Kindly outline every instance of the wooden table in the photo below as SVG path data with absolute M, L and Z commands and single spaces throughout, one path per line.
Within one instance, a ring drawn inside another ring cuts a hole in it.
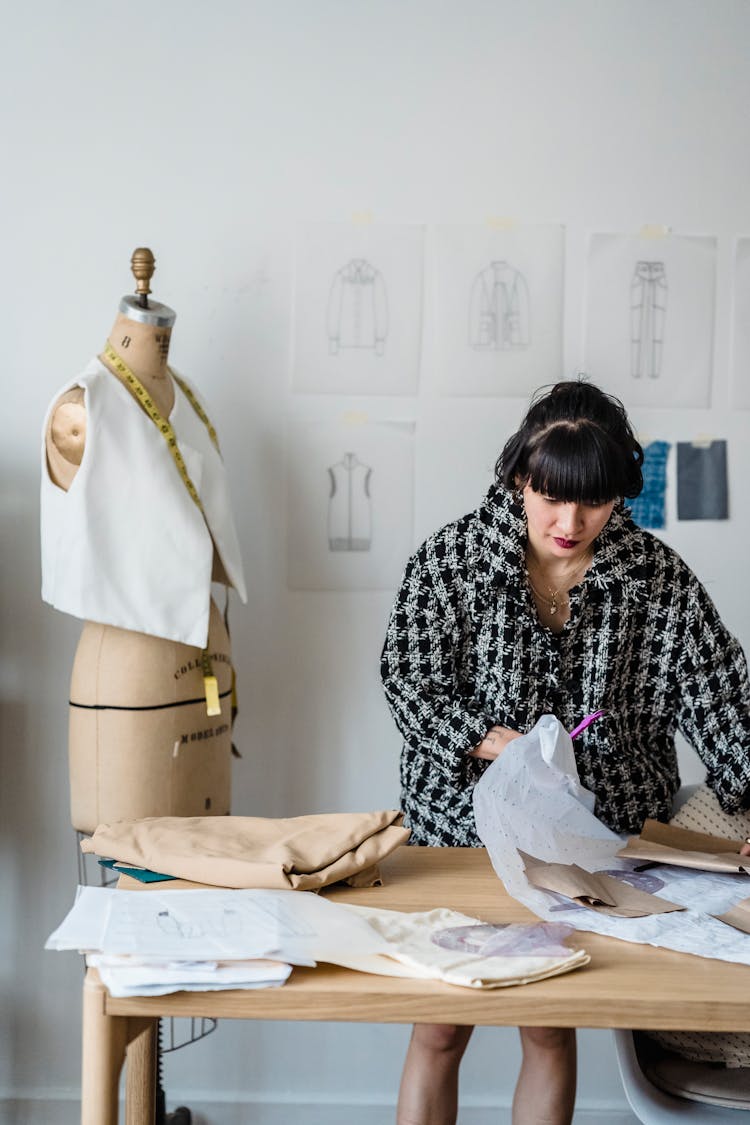
M 182 992 L 160 997 L 116 999 L 110 996 L 93 969 L 87 972 L 84 984 L 83 1037 L 82 1125 L 118 1125 L 118 1078 L 127 1055 L 126 1125 L 152 1125 L 154 1112 L 156 1036 L 159 1017 L 209 1017 L 225 1019 L 335 1021 L 398 1023 L 431 1022 L 486 1025 L 750 1031 L 750 968 L 580 932 L 575 941 L 592 955 L 590 964 L 582 969 L 527 985 L 482 992 L 435 982 L 375 976 L 323 964 L 315 969 L 296 968 L 282 988 L 196 993 Z M 506 894 L 483 849 L 402 847 L 381 865 L 385 886 L 358 890 L 339 886 L 325 892 L 332 900 L 406 911 L 423 911 L 442 905 L 489 922 L 533 921 L 532 913 Z

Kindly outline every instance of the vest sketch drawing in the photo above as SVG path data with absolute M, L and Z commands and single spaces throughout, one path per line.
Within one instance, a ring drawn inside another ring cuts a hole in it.
M 328 542 L 330 551 L 370 551 L 372 539 L 371 486 L 372 468 L 359 460 L 356 453 L 346 452 L 340 461 L 328 468 L 329 486 L 328 517 Z

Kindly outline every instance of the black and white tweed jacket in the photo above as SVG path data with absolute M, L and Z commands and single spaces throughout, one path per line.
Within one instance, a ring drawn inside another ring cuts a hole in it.
M 596 813 L 613 830 L 637 832 L 647 816 L 668 821 L 679 781 L 674 736 L 678 727 L 706 764 L 708 782 L 727 812 L 750 806 L 750 688 L 743 649 L 724 627 L 708 594 L 680 557 L 659 539 L 634 525 L 626 511 L 615 510 L 596 542 L 594 560 L 582 583 L 570 592 L 570 619 L 557 635 L 540 624 L 525 580 L 525 525 L 523 510 L 506 490 L 492 487 L 480 508 L 432 535 L 409 561 L 390 619 L 382 657 L 382 676 L 388 703 L 405 741 L 401 761 L 402 807 L 415 844 L 478 846 L 471 793 L 487 763 L 466 756 L 495 723 L 525 732 L 545 713 L 554 713 L 569 730 L 586 714 L 601 707 L 608 712 L 573 743 L 581 782 L 597 796 Z

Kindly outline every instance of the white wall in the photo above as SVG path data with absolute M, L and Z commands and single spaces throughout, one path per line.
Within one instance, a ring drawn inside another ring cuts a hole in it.
M 397 800 L 398 739 L 381 696 L 376 667 L 391 594 L 288 593 L 285 587 L 283 444 L 288 409 L 292 227 L 300 219 L 343 219 L 368 208 L 378 222 L 482 222 L 492 214 L 567 225 L 565 374 L 581 368 L 585 234 L 590 230 L 636 231 L 646 222 L 720 238 L 713 406 L 707 411 L 634 413 L 644 431 L 673 439 L 709 432 L 730 439 L 731 521 L 725 525 L 670 522 L 666 536 L 707 581 L 729 625 L 748 647 L 747 416 L 727 409 L 731 237 L 750 232 L 750 147 L 747 143 L 749 6 L 742 0 L 424 0 L 169 0 L 137 6 L 39 0 L 4 8 L 2 42 L 2 341 L 6 411 L 2 443 L 1 784 L 0 1092 L 7 1120 L 45 1119 L 74 1120 L 79 1070 L 80 963 L 75 956 L 43 953 L 42 942 L 70 904 L 77 866 L 67 809 L 66 700 L 78 624 L 41 605 L 37 519 L 39 429 L 47 401 L 103 344 L 122 294 L 131 289 L 128 260 L 135 245 L 149 245 L 158 257 L 154 296 L 178 310 L 171 357 L 203 390 L 212 405 L 230 474 L 251 592 L 249 606 L 232 614 L 241 695 L 237 737 L 244 754 L 234 774 L 234 811 L 267 815 L 392 806 Z M 168 1058 L 165 1080 L 171 1100 L 202 1105 L 211 1123 L 334 1120 L 335 1105 L 391 1105 L 408 1030 L 396 1027 L 249 1025 L 226 1022 L 205 1042 Z M 418 398 L 391 402 L 392 411 L 417 419 L 416 537 L 473 505 L 482 494 L 503 437 L 524 410 L 522 401 L 436 399 L 423 390 Z M 518 1058 L 514 1031 L 480 1031 L 465 1064 L 462 1091 L 478 1122 L 504 1119 L 488 1109 L 509 1103 Z M 606 1032 L 581 1035 L 580 1120 L 628 1120 Z M 341 1109 L 346 1121 L 389 1121 L 385 1110 Z M 425 365 L 430 364 L 428 306 Z

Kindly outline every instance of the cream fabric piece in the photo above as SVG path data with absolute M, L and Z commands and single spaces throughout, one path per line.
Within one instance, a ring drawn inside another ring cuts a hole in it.
M 360 813 L 317 814 L 283 819 L 232 816 L 220 817 L 157 817 L 99 825 L 92 837 L 82 840 L 81 850 L 204 885 L 239 888 L 314 890 L 342 880 L 364 881 L 377 881 L 370 869 L 407 840 L 410 834 L 402 824 L 402 815 L 395 810 Z
M 80 618 L 204 648 L 208 634 L 212 564 L 215 546 L 230 582 L 244 603 L 246 596 L 240 549 L 231 510 L 225 467 L 203 424 L 178 386 L 170 418 L 189 474 L 200 496 L 203 514 L 192 500 L 159 431 L 114 375 L 95 358 L 80 375 L 58 391 L 49 407 L 43 427 L 41 501 L 42 598 L 57 609 Z M 84 387 L 88 423 L 84 456 L 71 488 L 66 493 L 49 478 L 44 440 L 50 415 L 60 395 L 74 386 Z
M 712 1032 L 652 1031 L 647 1035 L 665 1049 L 695 1062 L 721 1063 L 730 1068 L 750 1068 L 750 1033 L 730 1032 Z M 706 786 L 700 786 L 671 819 L 670 824 L 694 831 L 743 840 L 750 835 L 750 811 L 731 815 L 723 811 L 714 793 Z M 744 1104 L 750 1107 L 750 1091 Z M 748 1070 L 748 1090 L 750 1090 L 750 1070 Z M 697 1096 L 694 1090 L 692 1094 L 683 1096 Z
M 528 983 L 567 972 L 587 964 L 591 957 L 583 950 L 569 950 L 551 955 L 481 955 L 481 946 L 490 947 L 493 935 L 490 930 L 501 936 L 503 929 L 445 908 L 419 913 L 407 913 L 346 904 L 347 909 L 360 915 L 394 948 L 390 955 L 377 954 L 347 958 L 337 955 L 336 963 L 355 970 L 383 975 L 438 980 L 449 984 L 478 989 L 487 989 Z M 470 940 L 473 933 L 482 935 L 476 943 Z M 480 948 L 480 953 L 472 952 L 472 946 Z M 518 931 L 532 927 L 514 927 Z

